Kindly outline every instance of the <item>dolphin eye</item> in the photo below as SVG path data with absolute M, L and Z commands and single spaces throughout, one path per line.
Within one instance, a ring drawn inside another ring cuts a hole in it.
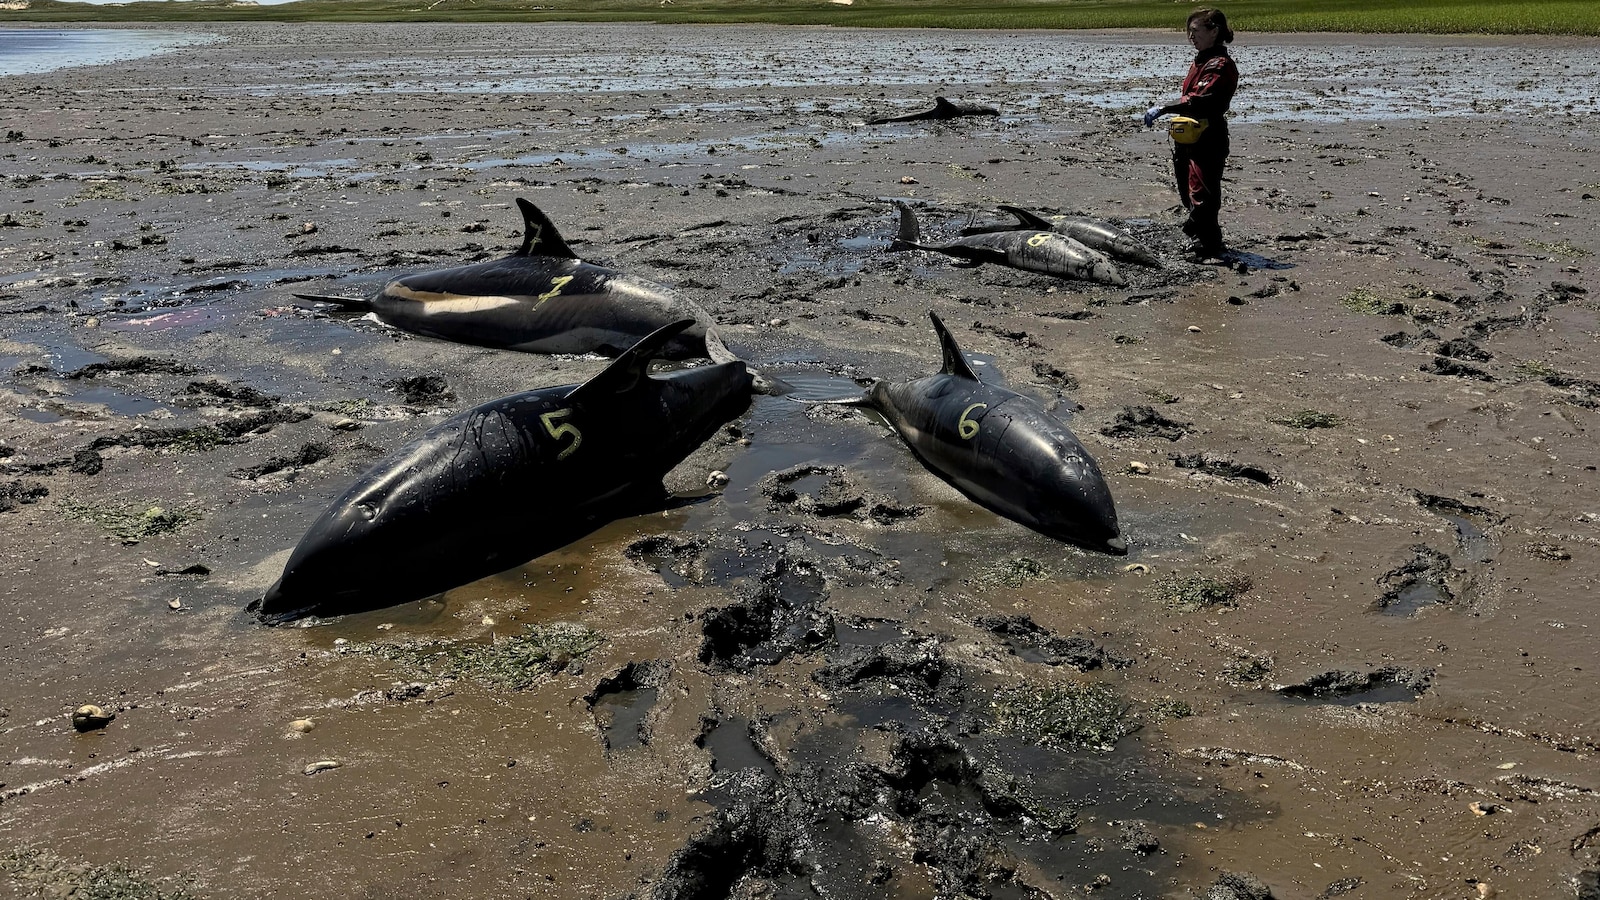
M 364 519 L 369 522 L 375 520 L 377 516 L 377 508 L 372 504 L 363 502 L 356 505 L 356 508 Z

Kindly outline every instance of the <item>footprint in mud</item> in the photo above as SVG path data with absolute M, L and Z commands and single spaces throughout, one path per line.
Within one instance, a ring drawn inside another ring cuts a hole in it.
M 1454 606 L 1458 596 L 1450 584 L 1465 575 L 1452 568 L 1449 556 L 1425 545 L 1417 545 L 1412 548 L 1415 555 L 1412 560 L 1380 577 L 1377 582 L 1385 590 L 1372 607 L 1385 615 L 1410 617 L 1429 606 Z
M 706 750 L 711 754 L 712 772 L 735 772 L 748 769 L 760 770 L 769 777 L 776 776 L 777 770 L 773 763 L 761 749 L 754 736 L 751 724 L 742 717 L 730 716 L 725 718 L 703 717 L 701 734 L 695 741 L 696 746 Z
M 1412 702 L 1431 688 L 1435 671 L 1431 668 L 1413 669 L 1395 666 L 1386 666 L 1365 673 L 1351 670 L 1335 670 L 1316 675 L 1294 684 L 1276 686 L 1275 691 L 1282 697 L 1343 705 L 1366 703 Z
M 1124 668 L 1132 664 L 1132 660 L 1098 646 L 1092 639 L 1076 636 L 1062 638 L 1041 627 L 1025 614 L 1013 615 L 996 615 L 981 616 L 974 622 L 977 626 L 999 637 L 1010 653 L 1026 661 L 1053 666 L 1067 665 L 1080 671 L 1088 671 L 1105 667 Z
M 604 748 L 608 754 L 621 752 L 649 744 L 649 734 L 646 720 L 659 698 L 660 688 L 670 675 L 671 665 L 646 661 L 629 663 L 616 673 L 601 680 L 584 699 L 597 725 Z
M 706 542 L 698 537 L 681 537 L 673 535 L 655 535 L 637 540 L 624 550 L 625 557 L 648 567 L 659 575 L 668 586 L 677 589 L 693 584 L 704 584 L 707 575 L 704 557 Z
M 1457 544 L 1468 561 L 1475 563 L 1492 563 L 1498 548 L 1489 531 L 1504 522 L 1506 517 L 1485 507 L 1471 504 L 1452 498 L 1413 491 L 1413 498 L 1419 505 L 1449 521 L 1457 531 Z
M 703 640 L 699 655 L 702 664 L 745 672 L 757 665 L 773 665 L 792 653 L 812 651 L 831 641 L 834 633 L 833 616 L 821 606 L 828 595 L 825 578 L 813 564 L 780 555 L 760 580 L 754 594 L 728 606 L 709 610 L 701 616 Z
M 847 518 L 887 525 L 919 516 L 927 509 L 922 506 L 905 506 L 892 498 L 876 496 L 858 487 L 843 466 L 802 465 L 778 472 L 770 473 L 762 479 L 760 487 L 774 511 L 787 507 L 805 515 L 821 518 Z

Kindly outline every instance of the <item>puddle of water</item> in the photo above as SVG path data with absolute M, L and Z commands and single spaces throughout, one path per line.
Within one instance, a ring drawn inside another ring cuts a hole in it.
M 0 75 L 35 74 L 71 67 L 97 65 L 172 52 L 184 47 L 220 41 L 222 36 L 202 33 L 113 29 L 0 29 Z
M 40 424 L 51 424 L 62 421 L 63 417 L 51 411 L 26 407 L 17 407 L 16 413 L 20 418 Z
M 1387 616 L 1408 617 L 1412 616 L 1425 607 L 1446 604 L 1450 599 L 1441 586 L 1425 579 L 1415 579 L 1402 586 L 1393 600 L 1380 608 L 1380 612 Z
M 1494 545 L 1482 525 L 1465 516 L 1435 510 L 1436 513 L 1454 525 L 1457 531 L 1459 546 L 1470 561 L 1480 563 L 1491 563 L 1494 558 Z
M 150 398 L 105 387 L 95 387 L 73 394 L 71 399 L 76 403 L 96 404 L 106 407 L 109 412 L 124 416 L 137 416 L 171 408 L 166 404 Z
M 643 723 L 658 699 L 659 689 L 655 687 L 642 687 L 633 689 L 620 690 L 602 695 L 595 700 L 592 709 L 601 730 L 608 751 L 619 752 L 644 746 Z
M 740 717 L 730 717 L 720 722 L 702 736 L 698 744 L 711 753 L 713 771 L 726 772 L 752 768 L 759 769 L 769 775 L 776 775 L 776 768 L 759 749 L 751 737 L 748 721 Z

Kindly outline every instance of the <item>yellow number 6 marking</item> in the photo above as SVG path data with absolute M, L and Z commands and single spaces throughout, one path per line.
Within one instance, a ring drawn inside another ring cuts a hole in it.
M 572 443 L 557 455 L 557 461 L 564 459 L 578 449 L 582 442 L 581 432 L 573 424 L 565 423 L 558 426 L 554 420 L 571 414 L 572 409 L 562 409 L 543 414 L 540 418 L 546 430 L 552 438 L 558 441 L 563 437 L 569 435 L 573 438 Z
M 986 403 L 975 403 L 966 408 L 963 412 L 958 422 L 958 433 L 964 439 L 972 439 L 979 431 L 979 424 L 967 417 L 974 410 L 987 407 Z
M 559 295 L 564 287 L 573 280 L 574 276 L 569 275 L 556 277 L 552 281 L 553 287 L 548 291 L 535 297 L 535 304 L 537 305 L 554 298 Z
M 1031 247 L 1038 247 L 1045 243 L 1052 237 L 1052 233 L 1036 233 L 1027 240 L 1027 244 Z

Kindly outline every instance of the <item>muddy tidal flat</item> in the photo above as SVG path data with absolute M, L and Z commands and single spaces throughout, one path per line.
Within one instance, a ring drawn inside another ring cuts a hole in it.
M 1164 135 L 1139 128 L 1138 111 L 1173 94 L 1189 53 L 1174 33 L 970 33 L 749 27 L 255 25 L 182 27 L 163 52 L 0 77 L 0 898 L 62 895 L 114 882 L 132 896 L 541 898 L 1600 897 L 1600 659 L 1592 585 L 1600 582 L 1599 172 L 1593 151 L 1600 49 L 1579 40 L 1243 35 L 1223 224 L 1234 253 L 1224 266 L 1185 261 Z M 511 570 L 432 599 L 302 627 L 264 628 L 247 615 L 314 517 L 381 456 L 457 411 L 515 391 L 587 379 L 605 360 L 510 353 L 419 338 L 292 292 L 366 296 L 394 275 L 497 257 L 521 243 L 518 196 L 544 208 L 579 255 L 673 287 L 709 309 L 736 353 L 810 397 L 849 395 L 872 377 L 906 380 L 938 370 L 932 310 L 989 372 L 1063 417 L 1106 472 L 1131 552 L 1115 558 L 1061 544 L 983 510 L 925 469 L 871 412 L 762 395 L 666 479 L 676 499 Z M 915 205 L 931 244 L 1001 216 L 996 204 L 1096 217 L 1131 230 L 1168 260 L 1115 288 L 889 250 L 898 199 Z M 868 126 L 943 97 L 996 106 L 1000 116 Z

